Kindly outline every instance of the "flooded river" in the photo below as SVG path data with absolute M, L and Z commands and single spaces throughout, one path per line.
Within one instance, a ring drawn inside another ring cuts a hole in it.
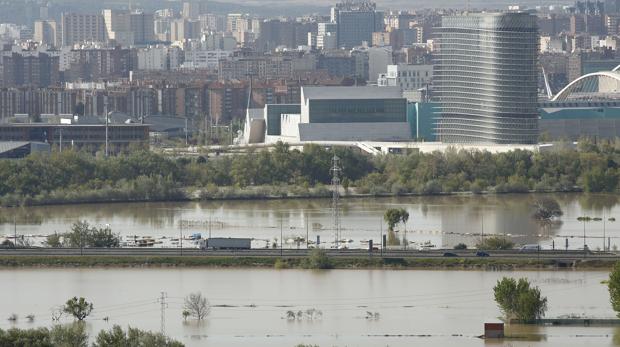
M 606 287 L 600 282 L 608 277 L 606 272 L 559 271 L 551 272 L 431 271 L 332 270 L 319 272 L 308 270 L 206 269 L 12 269 L 0 271 L 0 286 L 3 299 L 0 308 L 0 328 L 51 326 L 51 309 L 75 295 L 85 297 L 94 303 L 95 309 L 88 321 L 89 331 L 97 331 L 117 324 L 157 331 L 161 329 L 161 306 L 157 301 L 165 291 L 164 327 L 167 334 L 191 346 L 254 346 L 291 347 L 304 343 L 323 347 L 342 346 L 475 346 L 502 345 L 484 341 L 476 337 L 483 333 L 483 322 L 498 322 L 499 312 L 493 301 L 492 288 L 501 276 L 527 277 L 548 297 L 549 309 L 546 317 L 579 316 L 606 318 L 614 317 Z M 526 327 L 512 326 L 506 333 L 525 338 L 504 342 L 510 346 L 614 346 L 620 339 L 620 329 L 611 327 Z M 213 308 L 208 318 L 202 323 L 184 322 L 181 314 L 183 297 L 198 290 L 207 296 Z M 294 320 L 286 320 L 286 311 L 304 311 L 310 309 L 321 310 L 322 318 Z M 6 319 L 13 312 L 21 318 L 14 324 Z M 377 319 L 366 319 L 367 311 L 379 314 Z M 29 314 L 35 314 L 35 320 L 31 323 L 24 319 Z
M 407 225 L 398 225 L 400 239 L 407 230 L 407 240 L 421 243 L 429 242 L 439 247 L 451 247 L 460 242 L 473 245 L 479 241 L 482 235 L 497 234 L 512 238 L 518 244 L 540 244 L 545 248 L 564 248 L 568 241 L 569 248 L 583 247 L 583 234 L 585 225 L 587 245 L 592 249 L 602 248 L 604 243 L 620 246 L 620 201 L 617 195 L 587 194 L 553 194 L 565 212 L 558 223 L 543 226 L 532 220 L 533 202 L 544 195 L 450 196 L 343 199 L 341 203 L 341 238 L 351 240 L 350 247 L 363 247 L 361 241 L 373 239 L 376 245 L 386 228 L 382 218 L 386 208 L 406 208 L 410 215 Z M 113 231 L 121 234 L 171 238 L 199 233 L 204 237 L 248 237 L 256 239 L 254 247 L 263 247 L 281 235 L 290 242 L 285 247 L 298 247 L 292 240 L 298 237 L 314 240 L 319 236 L 324 243 L 335 240 L 330 199 L 300 200 L 186 202 L 182 203 L 134 203 L 92 204 L 32 207 L 13 209 L 0 209 L 0 237 L 16 234 L 28 237 L 68 231 L 74 221 L 83 220 L 99 226 L 110 225 Z M 603 220 L 583 223 L 576 219 L 581 216 L 599 217 Z M 615 217 L 619 222 L 608 220 Z

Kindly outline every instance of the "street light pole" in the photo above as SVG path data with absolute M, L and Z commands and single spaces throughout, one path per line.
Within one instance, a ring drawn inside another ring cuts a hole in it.
M 280 244 L 280 252 L 281 258 L 283 255 L 283 223 L 281 218 L 280 223 L 280 229 L 281 233 Z
M 180 226 L 180 240 L 179 238 L 180 246 L 180 255 L 183 256 L 183 216 L 181 211 Z
M 380 224 L 380 237 L 379 241 L 380 243 L 381 257 L 383 257 L 383 249 L 385 246 L 383 242 L 383 232 L 382 228 L 383 224 L 383 221 L 381 221 Z

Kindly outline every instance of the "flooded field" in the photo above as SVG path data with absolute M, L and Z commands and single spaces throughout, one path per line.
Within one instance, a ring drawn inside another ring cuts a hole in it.
M 493 301 L 492 288 L 501 276 L 527 277 L 548 297 L 549 307 L 547 317 L 578 316 L 605 318 L 614 317 L 606 287 L 600 282 L 608 277 L 606 272 L 561 271 L 555 272 L 413 271 L 350 270 L 314 271 L 308 270 L 176 269 L 0 269 L 0 281 L 4 300 L 0 310 L 0 329 L 15 326 L 23 328 L 51 325 L 51 310 L 74 295 L 86 297 L 94 303 L 95 309 L 88 322 L 90 332 L 112 327 L 113 323 L 157 331 L 161 328 L 161 306 L 158 301 L 164 291 L 167 305 L 164 311 L 165 333 L 191 346 L 261 346 L 292 347 L 300 343 L 322 346 L 448 346 L 477 346 L 496 345 L 477 338 L 483 331 L 483 322 L 498 322 L 499 311 Z M 534 327 L 512 326 L 507 333 L 522 337 L 502 344 L 513 346 L 614 346 L 620 339 L 620 329 L 612 327 Z M 183 297 L 198 290 L 207 296 L 212 306 L 211 314 L 204 323 L 184 322 L 181 314 Z M 321 317 L 287 320 L 287 311 L 303 311 L 314 309 L 323 312 Z M 13 312 L 21 318 L 14 324 L 6 319 Z M 31 324 L 24 318 L 30 313 L 36 316 Z M 379 314 L 369 320 L 367 312 Z
M 588 246 L 594 250 L 608 242 L 611 247 L 620 245 L 620 222 L 611 221 L 610 217 L 620 221 L 620 201 L 617 195 L 560 194 L 552 195 L 560 204 L 564 213 L 558 222 L 550 225 L 540 225 L 532 219 L 534 201 L 544 195 L 450 196 L 342 199 L 341 238 L 347 240 L 350 248 L 366 247 L 363 241 L 373 239 L 376 245 L 387 228 L 383 220 L 384 211 L 389 208 L 406 208 L 410 215 L 407 225 L 400 224 L 398 238 L 405 236 L 410 241 L 419 244 L 429 243 L 439 247 L 451 247 L 462 242 L 471 246 L 477 243 L 482 235 L 497 234 L 512 238 L 518 244 L 539 244 L 544 248 L 565 248 L 567 242 L 570 249 L 583 247 L 584 227 Z M 181 235 L 185 240 L 195 233 L 205 237 L 247 237 L 255 239 L 252 247 L 265 247 L 283 235 L 286 247 L 297 247 L 296 239 L 316 240 L 317 235 L 326 246 L 335 239 L 330 199 L 300 200 L 266 200 L 171 203 L 138 203 L 92 204 L 32 207 L 13 209 L 0 209 L 0 236 L 11 237 L 15 234 L 39 242 L 48 234 L 67 232 L 78 219 L 101 227 L 109 225 L 113 231 L 127 237 L 134 235 L 151 237 L 158 242 L 155 246 L 178 247 Z M 583 223 L 576 219 L 581 216 L 599 217 L 603 220 Z M 185 247 L 191 246 L 192 242 L 185 242 Z

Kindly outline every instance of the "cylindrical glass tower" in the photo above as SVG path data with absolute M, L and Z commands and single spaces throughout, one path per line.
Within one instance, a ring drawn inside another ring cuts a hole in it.
M 539 35 L 535 16 L 525 13 L 478 13 L 456 16 L 447 16 L 442 19 L 442 26 L 439 30 L 438 51 L 435 62 L 434 81 L 434 97 L 441 107 L 441 116 L 437 122 L 437 137 L 442 142 L 459 143 L 536 144 L 538 135 L 538 125 L 537 96 Z

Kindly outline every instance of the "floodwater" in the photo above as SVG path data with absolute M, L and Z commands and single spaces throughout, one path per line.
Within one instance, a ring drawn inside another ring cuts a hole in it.
M 503 276 L 526 277 L 548 297 L 548 317 L 576 316 L 604 318 L 614 318 L 606 286 L 600 282 L 608 277 L 606 272 L 567 271 L 513 272 L 467 271 L 377 270 L 332 270 L 328 271 L 233 269 L 0 269 L 0 286 L 3 299 L 0 308 L 0 328 L 5 329 L 14 326 L 25 328 L 51 325 L 51 310 L 73 296 L 83 296 L 94 303 L 95 310 L 87 322 L 90 333 L 111 327 L 114 323 L 160 332 L 163 317 L 166 334 L 191 346 L 251 346 L 292 347 L 302 343 L 322 346 L 482 346 L 493 345 L 516 346 L 620 346 L 620 327 L 538 327 L 508 326 L 507 334 L 521 338 L 499 342 L 479 340 L 485 322 L 498 322 L 499 311 L 493 301 L 492 286 Z M 213 310 L 203 323 L 184 322 L 181 314 L 183 298 L 191 292 L 202 292 L 209 300 Z M 294 320 L 286 320 L 286 311 L 304 311 L 310 309 L 321 310 L 322 318 Z M 16 324 L 5 318 L 14 313 L 20 317 Z M 163 313 L 159 301 L 162 292 L 166 293 Z M 377 319 L 366 319 L 367 311 L 379 314 Z M 36 315 L 33 323 L 24 318 L 30 314 Z M 65 317 L 61 323 L 72 321 Z
M 564 249 L 567 243 L 570 249 L 583 247 L 585 226 L 586 242 L 591 250 L 602 249 L 605 242 L 612 248 L 620 245 L 620 196 L 601 194 L 551 194 L 559 202 L 564 213 L 558 222 L 548 225 L 540 225 L 531 218 L 535 200 L 546 195 L 522 194 L 508 195 L 406 197 L 390 198 L 347 198 L 341 200 L 341 239 L 352 240 L 350 248 L 365 247 L 361 241 L 372 239 L 376 245 L 387 228 L 382 217 L 387 208 L 406 208 L 410 215 L 407 225 L 399 224 L 397 238 L 405 237 L 411 242 L 429 242 L 438 247 L 450 248 L 459 243 L 475 245 L 483 235 L 497 234 L 512 238 L 518 244 L 539 244 L 544 248 Z M 253 247 L 264 247 L 280 236 L 289 241 L 284 247 L 298 247 L 292 240 L 298 237 L 314 240 L 319 236 L 322 243 L 327 245 L 335 239 L 330 199 L 298 199 L 294 200 L 260 200 L 236 201 L 86 204 L 0 209 L 0 238 L 15 234 L 29 237 L 69 231 L 74 221 L 83 220 L 98 226 L 110 225 L 112 231 L 120 234 L 172 238 L 199 233 L 204 237 L 248 237 L 256 239 Z M 581 216 L 600 217 L 602 221 L 592 221 L 584 224 L 576 219 Z

